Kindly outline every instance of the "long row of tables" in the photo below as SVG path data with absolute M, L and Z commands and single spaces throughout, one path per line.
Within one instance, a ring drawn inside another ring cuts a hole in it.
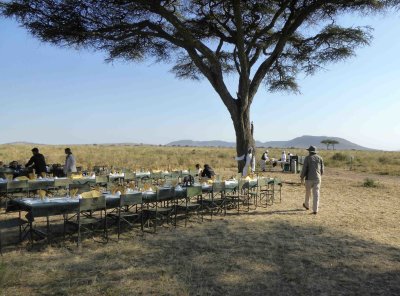
M 45 199 L 24 197 L 11 200 L 8 204 L 7 211 L 26 212 L 26 216 L 29 228 L 25 236 L 26 238 L 30 232 L 30 238 L 32 241 L 32 234 L 35 234 L 43 238 L 47 237 L 50 232 L 49 227 L 49 216 L 66 215 L 76 213 L 79 209 L 79 197 L 59 196 L 58 197 L 44 198 Z M 157 188 L 156 191 L 150 190 L 144 191 L 130 190 L 125 194 L 141 194 L 142 198 L 143 204 L 148 204 L 156 201 L 157 191 L 166 190 L 170 190 L 173 192 L 173 196 L 172 200 L 176 200 L 186 198 L 186 187 L 182 187 L 179 185 L 175 187 L 167 186 Z M 116 194 L 112 194 L 109 192 L 102 192 L 106 199 L 106 205 L 107 209 L 113 209 L 119 207 L 120 203 L 120 193 Z M 33 224 L 36 218 L 40 218 L 45 216 L 47 219 L 47 234 L 33 227 Z M 228 191 L 233 191 L 237 190 L 239 181 L 235 180 L 230 180 L 226 181 L 223 181 L 225 190 Z M 213 190 L 213 185 L 208 183 L 201 184 L 203 194 L 210 194 Z M 257 178 L 252 180 L 247 180 L 250 189 L 257 187 L 258 182 Z M 274 182 L 274 179 L 269 178 L 268 182 Z M 200 184 L 194 184 L 194 186 L 200 186 Z
M 8 205 L 8 211 L 27 211 L 29 219 L 33 220 L 38 217 L 43 217 L 68 213 L 76 212 L 79 206 L 79 198 L 76 197 L 60 196 L 59 197 L 43 198 L 45 199 L 35 198 L 28 198 L 28 197 L 12 199 Z M 119 194 L 110 194 L 109 192 L 105 192 L 106 202 L 107 208 L 115 208 L 119 206 Z M 141 193 L 144 203 L 153 202 L 156 196 L 156 191 L 149 190 L 144 192 L 132 190 L 126 193 Z M 184 187 L 178 186 L 174 188 L 174 197 L 178 199 L 186 197 L 186 188 Z M 229 181 L 224 181 L 226 190 L 232 191 L 236 189 L 238 182 L 234 180 Z M 202 183 L 202 189 L 203 193 L 210 193 L 212 190 L 212 184 L 206 184 Z M 249 180 L 250 187 L 253 187 L 257 185 L 257 180 Z M 173 187 L 159 187 L 158 190 L 166 189 L 170 189 Z M 199 184 L 194 184 L 198 186 Z
M 23 182 L 27 182 L 29 187 L 36 189 L 34 190 L 41 189 L 47 190 L 45 189 L 52 187 L 59 181 L 66 180 L 70 180 L 71 184 L 88 184 L 95 185 L 98 179 L 94 176 L 84 176 L 86 177 L 76 178 L 70 179 L 65 177 L 57 178 L 40 178 L 32 180 L 19 180 L 18 178 L 11 180 L 0 179 L 0 193 L 4 193 L 7 192 L 7 183 L 15 184 Z M 133 180 L 131 178 L 138 180 L 150 178 L 154 176 L 158 176 L 160 178 L 166 178 L 171 177 L 173 173 L 165 172 L 154 173 L 148 172 L 137 172 L 130 174 L 129 180 Z M 117 174 L 111 174 L 107 175 L 108 181 L 112 182 L 120 180 L 124 180 L 129 177 L 123 173 L 119 173 Z M 181 171 L 181 176 L 186 176 L 189 172 L 187 171 Z

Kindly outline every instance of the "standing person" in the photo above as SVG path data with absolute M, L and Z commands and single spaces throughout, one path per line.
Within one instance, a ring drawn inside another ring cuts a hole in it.
M 243 169 L 242 176 L 245 177 L 247 176 L 249 167 L 251 164 L 253 157 L 253 149 L 250 147 L 247 152 L 247 153 L 239 157 L 236 157 L 236 161 L 245 160 L 245 165 Z M 252 167 L 251 170 L 253 167 L 252 165 Z
M 288 151 L 287 155 L 287 159 L 290 164 L 291 158 L 293 155 Z
M 67 175 L 69 173 L 77 172 L 76 163 L 75 157 L 74 157 L 70 148 L 66 148 L 65 151 L 66 157 L 64 169 L 64 174 L 66 174 Z
M 313 215 L 318 213 L 320 190 L 321 180 L 324 170 L 324 165 L 322 157 L 317 155 L 317 151 L 315 146 L 310 146 L 307 150 L 309 151 L 309 155 L 304 158 L 304 163 L 300 177 L 301 179 L 301 183 L 304 183 L 304 177 L 305 179 L 306 192 L 305 195 L 305 201 L 303 204 L 303 208 L 309 209 L 309 201 L 311 194 L 311 189 L 313 194 Z
M 287 159 L 285 151 L 282 151 L 281 160 L 281 164 L 282 170 L 284 170 L 285 164 Z
M 253 151 L 251 161 L 251 170 L 252 174 L 254 174 L 256 169 L 256 162 L 255 155 L 255 151 Z
M 287 154 L 287 158 L 286 161 L 289 165 L 289 169 L 291 172 L 292 167 L 291 169 L 291 161 L 292 155 L 288 150 Z
M 268 155 L 269 151 L 268 150 L 264 150 L 266 151 L 262 154 L 260 165 L 261 163 L 261 169 L 264 173 L 266 170 L 266 164 L 269 160 L 269 156 Z
M 286 162 L 287 158 L 285 151 L 282 151 L 281 160 L 283 163 Z
M 45 159 L 43 155 L 39 153 L 39 149 L 35 147 L 31 150 L 33 155 L 25 166 L 26 167 L 30 167 L 32 166 L 38 176 L 45 174 L 47 172 Z

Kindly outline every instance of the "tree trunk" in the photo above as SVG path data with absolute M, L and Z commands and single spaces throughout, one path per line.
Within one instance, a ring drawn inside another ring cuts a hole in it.
M 237 156 L 241 156 L 247 153 L 249 147 L 254 148 L 254 141 L 251 132 L 250 114 L 249 110 L 242 112 L 238 112 L 238 114 L 231 116 L 233 121 L 234 126 L 236 135 L 236 148 Z M 245 164 L 245 159 L 238 162 L 238 172 L 241 173 Z

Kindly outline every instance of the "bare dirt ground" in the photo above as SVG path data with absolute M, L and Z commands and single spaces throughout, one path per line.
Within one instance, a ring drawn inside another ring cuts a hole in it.
M 161 228 L 157 234 L 141 233 L 137 230 L 124 233 L 121 241 L 115 242 L 116 235 L 112 235 L 113 240 L 106 245 L 97 243 L 89 238 L 84 241 L 82 252 L 78 251 L 73 242 L 64 242 L 51 246 L 41 246 L 29 251 L 25 247 L 7 247 L 1 260 L 0 271 L 0 295 L 259 295 L 400 295 L 400 177 L 368 175 L 341 170 L 328 169 L 323 179 L 319 215 L 314 215 L 303 209 L 304 187 L 299 184 L 299 175 L 276 173 L 269 174 L 291 183 L 283 186 L 282 203 L 238 215 L 233 211 L 224 216 L 215 216 L 211 222 L 208 215 L 203 223 L 193 217 L 187 228 L 167 226 Z M 361 185 L 367 176 L 379 182 L 377 188 L 366 188 Z

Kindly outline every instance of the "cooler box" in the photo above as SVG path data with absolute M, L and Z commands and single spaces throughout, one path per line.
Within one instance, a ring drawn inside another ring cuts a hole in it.
M 290 172 L 290 164 L 289 163 L 285 163 L 284 166 L 283 171 L 286 172 Z

